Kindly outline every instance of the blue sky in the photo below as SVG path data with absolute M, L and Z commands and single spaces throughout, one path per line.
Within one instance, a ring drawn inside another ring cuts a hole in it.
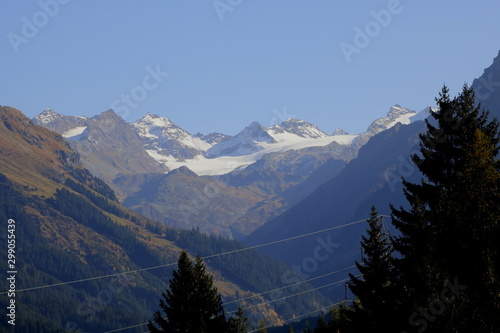
M 0 104 L 16 107 L 31 118 L 47 107 L 64 114 L 93 116 L 114 106 L 127 121 L 133 122 L 148 112 L 167 117 L 191 133 L 216 131 L 234 135 L 254 120 L 266 126 L 291 116 L 314 123 L 329 134 L 338 126 L 352 133 L 364 131 L 373 120 L 384 115 L 396 103 L 417 111 L 432 103 L 444 82 L 454 95 L 466 81 L 470 83 L 490 65 L 500 49 L 500 1 L 362 0 L 358 1 L 304 0 L 137 1 L 125 0 L 94 1 L 43 0 L 39 1 L 5 1 L 0 4 Z

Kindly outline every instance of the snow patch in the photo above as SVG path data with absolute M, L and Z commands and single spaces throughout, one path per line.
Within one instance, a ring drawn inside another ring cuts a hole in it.
M 67 139 L 75 141 L 79 141 L 83 132 L 84 132 L 87 127 L 88 126 L 84 126 L 80 127 L 77 127 L 69 130 L 63 133 L 62 136 Z

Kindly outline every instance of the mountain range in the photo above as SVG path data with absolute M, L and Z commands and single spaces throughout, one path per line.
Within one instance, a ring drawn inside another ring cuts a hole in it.
M 33 119 L 35 123 L 60 133 L 81 156 L 82 164 L 94 174 L 110 184 L 123 204 L 137 212 L 171 226 L 185 228 L 198 227 L 203 232 L 223 235 L 233 238 L 242 238 L 309 194 L 313 188 L 330 179 L 348 162 L 356 157 L 359 149 L 373 136 L 399 123 L 406 124 L 419 115 L 414 111 L 396 105 L 391 107 L 387 115 L 374 121 L 365 133 L 350 135 L 340 129 L 330 136 L 314 125 L 298 119 L 289 119 L 267 128 L 256 122 L 252 123 L 234 136 L 217 133 L 194 135 L 182 129 L 167 118 L 148 113 L 133 124 L 125 122 L 111 110 L 91 118 L 60 115 L 52 110 L 45 110 Z M 326 162 L 334 166 L 322 177 L 317 169 Z

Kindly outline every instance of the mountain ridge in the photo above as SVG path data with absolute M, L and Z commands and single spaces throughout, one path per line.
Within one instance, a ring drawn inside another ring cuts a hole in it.
M 147 154 L 168 171 L 182 166 L 186 166 L 199 175 L 219 175 L 243 168 L 257 161 L 265 154 L 293 149 L 298 150 L 315 146 L 324 147 L 335 142 L 346 147 L 352 146 L 360 148 L 373 135 L 394 125 L 398 122 L 408 123 L 410 116 L 415 115 L 414 111 L 396 105 L 391 107 L 387 115 L 376 120 L 371 124 L 366 132 L 354 135 L 350 135 L 341 130 L 337 131 L 333 135 L 329 135 L 322 131 L 315 125 L 302 120 L 291 118 L 267 128 L 255 121 L 234 136 L 217 133 L 193 135 L 174 124 L 170 119 L 149 113 L 132 124 L 142 141 Z M 63 134 L 77 142 L 87 141 L 88 126 L 86 120 L 99 118 L 76 117 L 60 115 L 51 110 L 49 114 L 45 111 L 34 118 L 34 122 Z M 67 124 L 74 122 L 73 127 Z

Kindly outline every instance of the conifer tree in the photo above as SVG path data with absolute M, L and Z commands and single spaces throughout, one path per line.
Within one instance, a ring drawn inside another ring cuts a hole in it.
M 353 308 L 349 306 L 346 307 L 341 305 L 342 306 L 332 308 L 330 311 L 330 319 L 328 325 L 330 332 L 337 332 L 346 333 L 353 332 L 353 326 L 354 324 L 352 320 L 353 314 Z
M 391 328 L 394 323 L 393 312 L 395 305 L 394 306 L 393 288 L 395 276 L 393 252 L 390 240 L 388 235 L 384 233 L 382 222 L 375 207 L 372 206 L 371 210 L 370 217 L 367 221 L 369 226 L 367 232 L 367 236 L 362 236 L 362 240 L 361 244 L 363 251 L 363 256 L 360 263 L 356 261 L 356 265 L 362 276 L 358 277 L 350 274 L 350 282 L 349 287 L 358 300 L 354 305 L 354 312 L 348 314 L 356 324 L 360 331 L 393 332 Z
M 460 95 L 452 100 L 445 86 L 437 100 L 439 111 L 432 114 L 432 121 L 426 121 L 428 131 L 421 135 L 420 154 L 413 155 L 412 159 L 424 176 L 419 185 L 404 181 L 404 193 L 410 205 L 410 210 L 393 208 L 393 224 L 402 234 L 395 239 L 394 246 L 403 258 L 397 261 L 402 291 L 399 299 L 405 303 L 409 323 L 413 329 L 433 331 L 458 331 L 493 332 L 494 328 L 500 327 L 500 256 L 498 243 L 500 234 L 500 175 L 498 121 L 489 119 L 489 113 L 476 104 L 473 90 L 465 85 Z M 444 292 L 454 288 L 455 293 L 443 297 Z
M 150 321 L 148 324 L 149 331 L 153 333 L 162 332 L 197 333 L 219 333 L 227 331 L 227 324 L 224 311 L 222 305 L 221 297 L 213 283 L 213 278 L 207 272 L 201 258 L 197 257 L 194 265 L 185 251 L 183 251 L 180 256 L 178 262 L 178 269 L 173 272 L 173 278 L 169 280 L 169 288 L 166 292 L 162 293 L 163 298 L 160 301 L 160 307 L 163 313 L 157 311 L 154 316 L 154 324 Z
M 230 318 L 228 322 L 229 326 L 229 332 L 232 333 L 247 333 L 248 322 L 248 318 L 246 318 L 243 311 L 241 307 L 238 307 L 238 309 L 236 313 L 236 317 L 232 318 Z

